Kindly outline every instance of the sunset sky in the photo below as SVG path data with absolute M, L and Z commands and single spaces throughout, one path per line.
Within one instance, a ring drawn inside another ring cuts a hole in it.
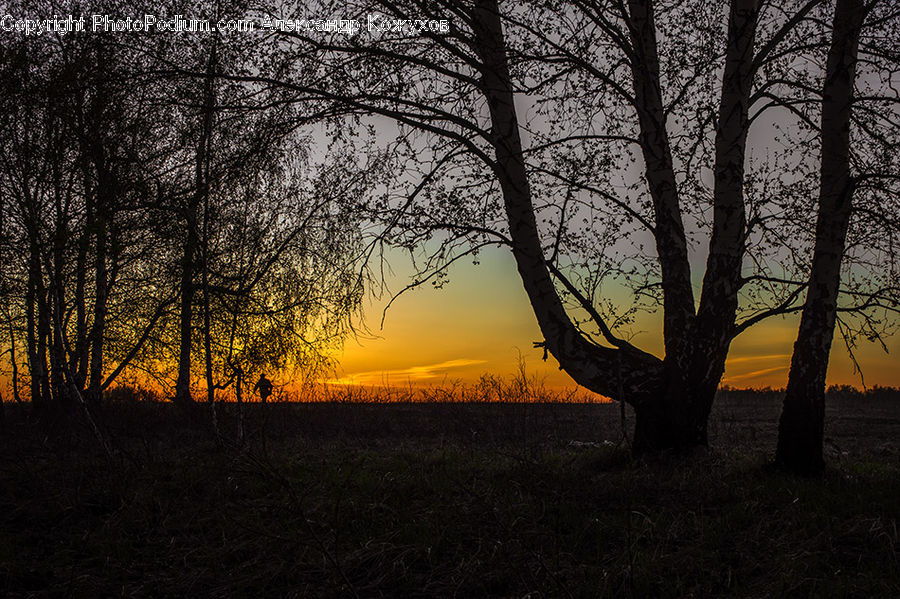
M 543 363 L 541 350 L 533 349 L 531 342 L 541 340 L 540 332 L 515 269 L 511 255 L 501 249 L 484 253 L 479 266 L 463 261 L 450 270 L 450 283 L 438 291 L 428 285 L 401 295 L 387 312 L 383 329 L 378 330 L 383 302 L 371 304 L 367 312 L 367 323 L 377 337 L 348 340 L 340 357 L 339 382 L 367 385 L 439 384 L 446 380 L 474 381 L 483 373 L 511 376 L 516 370 L 519 354 L 524 358 L 528 374 L 544 377 L 547 385 L 557 387 L 574 386 L 574 382 L 560 370 L 553 357 Z M 782 387 L 786 384 L 792 346 L 799 317 L 770 319 L 740 335 L 732 345 L 723 383 L 737 387 Z M 895 355 L 900 352 L 900 335 L 888 339 L 889 355 L 877 345 L 861 340 L 857 353 L 867 385 L 900 385 Z M 828 379 L 828 384 L 861 384 L 840 338 L 834 341 Z M 661 322 L 658 314 L 641 317 L 633 343 L 661 357 Z M 394 263 L 397 274 L 392 286 L 395 291 L 406 285 L 402 265 Z

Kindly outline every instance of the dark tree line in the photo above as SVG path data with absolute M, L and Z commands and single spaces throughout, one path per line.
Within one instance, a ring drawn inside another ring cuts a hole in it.
M 0 197 L 3 317 L 14 398 L 29 399 L 37 412 L 96 402 L 115 380 L 157 383 L 180 403 L 191 403 L 200 387 L 212 403 L 216 393 L 264 369 L 310 374 L 329 361 L 331 351 L 348 332 L 363 296 L 364 273 L 360 271 L 361 227 L 349 207 L 378 172 L 377 157 L 343 152 L 338 143 L 319 156 L 308 150 L 311 125 L 319 122 L 252 85 L 231 83 L 217 77 L 220 70 L 241 71 L 258 58 L 249 42 L 229 44 L 214 34 L 177 40 L 165 35 L 93 33 L 37 36 L 4 35 L 0 43 L 0 120 Z M 18 14 L 36 16 L 58 12 L 50 3 L 21 3 L 9 8 Z M 173 71 L 187 64 L 203 72 L 203 77 L 186 77 Z M 188 13 L 210 7 L 184 6 Z M 95 13 L 111 9 L 98 2 Z M 165 7 L 146 6 L 159 14 Z

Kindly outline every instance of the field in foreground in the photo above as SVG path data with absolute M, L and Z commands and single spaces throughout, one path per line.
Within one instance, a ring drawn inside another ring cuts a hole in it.
M 512 597 L 818 596 L 900 597 L 900 446 L 900 403 L 894 400 L 829 400 L 827 433 L 830 468 L 823 480 L 797 480 L 763 468 L 774 443 L 779 401 L 775 395 L 730 394 L 720 398 L 711 422 L 712 450 L 684 459 L 630 460 L 621 440 L 619 409 L 615 404 L 281 404 L 250 407 L 245 445 L 235 444 L 233 404 L 219 413 L 224 442 L 215 441 L 202 412 L 193 423 L 170 404 L 119 402 L 106 404 L 101 421 L 114 449 L 109 458 L 88 433 L 48 433 L 9 408 L 0 444 L 0 596 L 19 596 Z

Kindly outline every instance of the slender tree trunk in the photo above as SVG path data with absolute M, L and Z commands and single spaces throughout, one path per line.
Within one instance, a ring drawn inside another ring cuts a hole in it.
M 243 442 L 245 434 L 244 431 L 244 417 L 242 391 L 242 382 L 243 374 L 240 369 L 236 369 L 236 381 L 235 386 L 238 416 L 238 427 L 237 434 L 239 442 Z
M 47 293 L 51 299 L 52 323 L 52 339 L 50 352 L 52 388 L 58 403 L 68 406 L 72 403 L 65 384 L 67 364 L 65 349 L 65 331 L 62 325 L 65 306 L 64 256 L 67 233 L 66 219 L 62 201 L 63 193 L 60 174 L 56 172 L 54 177 L 55 191 L 54 196 L 55 218 L 56 218 L 52 256 L 47 259 L 47 269 L 50 288 Z
M 49 320 L 47 312 L 47 304 L 40 259 L 40 248 L 36 239 L 30 241 L 29 270 L 26 292 L 27 343 L 28 347 L 32 405 L 39 412 L 47 409 L 51 398 L 47 362 L 47 341 L 49 334 Z
M 35 270 L 35 258 L 34 254 L 36 250 L 32 248 L 29 263 L 28 279 L 26 284 L 25 303 L 26 325 L 26 345 L 30 383 L 31 400 L 33 409 L 40 411 L 44 408 L 44 398 L 41 394 L 41 381 L 44 375 L 39 357 L 37 327 L 37 276 L 40 276 L 39 262 L 37 274 Z
M 849 138 L 859 36 L 865 14 L 862 0 L 838 0 L 835 11 L 832 42 L 829 52 L 824 80 L 821 123 L 822 137 L 819 206 L 815 245 L 806 298 L 792 357 L 788 383 L 780 422 L 775 461 L 780 467 L 799 474 L 814 475 L 823 471 L 824 395 L 827 369 L 836 318 L 841 265 L 851 211 L 854 182 L 850 174 L 850 157 Z
M 22 402 L 19 389 L 18 372 L 17 353 L 15 337 L 15 331 L 11 314 L 7 306 L 7 314 L 10 344 L 11 381 L 13 394 L 13 397 L 17 404 L 21 404 Z
M 48 347 L 51 338 L 50 309 L 50 303 L 41 271 L 39 255 L 36 259 L 38 274 L 37 285 L 38 339 L 37 347 L 38 355 L 38 361 L 41 370 L 40 377 L 41 396 L 48 402 L 52 399 L 48 362 Z
M 65 355 L 63 350 L 62 331 L 57 327 L 51 324 L 56 321 L 56 313 L 62 309 L 54 288 L 48 294 L 49 310 L 51 314 L 51 323 L 49 339 L 49 348 L 51 391 L 56 405 L 69 407 L 70 399 L 65 386 Z
M 195 288 L 193 279 L 198 242 L 195 207 L 192 202 L 189 207 L 186 221 L 186 235 L 182 261 L 180 316 L 180 334 L 178 366 L 178 371 L 174 401 L 181 405 L 193 403 L 190 391 L 191 357 L 192 343 L 192 319 L 193 299 Z
M 99 401 L 101 396 L 101 387 L 103 380 L 103 364 L 104 338 L 108 297 L 108 286 L 109 282 L 107 261 L 108 245 L 108 225 L 107 216 L 100 210 L 97 216 L 96 229 L 95 286 L 95 294 L 93 322 L 89 340 L 91 349 L 89 377 L 87 397 L 89 401 Z
M 87 338 L 87 315 L 85 293 L 86 285 L 85 276 L 86 262 L 76 258 L 76 275 L 75 296 L 73 300 L 75 303 L 76 319 L 75 342 L 71 358 L 76 367 L 75 373 L 76 383 L 81 389 L 85 388 L 87 380 L 88 362 L 89 356 Z
M 724 357 L 730 345 L 738 302 L 742 261 L 744 256 L 746 220 L 744 196 L 745 161 L 746 141 L 749 128 L 749 109 L 753 78 L 753 53 L 759 9 L 759 0 L 733 0 L 731 4 L 726 54 L 715 144 L 713 228 L 698 314 L 698 345 L 705 353 L 712 346 L 715 354 Z M 714 367 L 720 370 L 724 370 L 724 361 Z
M 11 372 L 11 382 L 13 390 L 13 396 L 17 404 L 21 404 L 21 400 L 18 388 L 18 372 L 16 348 L 15 335 L 11 310 L 9 302 L 7 301 L 5 310 L 10 344 L 9 349 Z M 5 210 L 0 210 L 0 238 L 6 237 L 5 216 Z
M 28 262 L 28 273 L 25 298 L 26 326 L 26 339 L 30 380 L 32 409 L 40 415 L 48 410 L 50 402 L 43 321 L 43 306 L 45 302 L 43 295 L 43 274 L 41 268 L 38 205 L 38 201 L 26 192 L 22 209 L 26 219 L 26 233 L 29 245 L 27 258 Z
M 219 436 L 218 422 L 215 403 L 215 385 L 213 373 L 211 338 L 211 303 L 209 283 L 210 221 L 210 171 L 211 147 L 214 119 L 214 108 L 215 100 L 214 79 L 216 54 L 214 45 L 207 66 L 207 75 L 205 91 L 202 133 L 197 158 L 197 175 L 198 193 L 202 195 L 203 223 L 201 246 L 202 250 L 203 323 L 204 354 L 207 397 L 213 430 L 217 437 Z
M 61 285 L 54 284 L 52 307 L 53 332 L 50 353 L 52 368 L 54 394 L 57 398 L 57 403 L 69 408 L 75 407 L 76 400 L 72 386 L 74 382 L 69 375 L 70 373 L 63 341 L 63 305 L 60 297 L 63 292 Z M 55 272 L 54 279 L 59 275 Z
M 204 89 L 204 103 L 202 131 L 197 153 L 196 176 L 198 194 L 200 198 L 198 205 L 202 203 L 203 217 L 201 246 L 202 250 L 203 324 L 203 330 L 206 384 L 207 388 L 207 401 L 212 407 L 215 397 L 215 385 L 213 375 L 211 339 L 211 302 L 209 285 L 210 215 L 210 174 L 211 144 L 213 131 L 215 98 L 214 81 L 216 53 L 214 45 L 207 66 L 207 77 Z M 213 408 L 213 422 L 215 427 L 215 412 Z
M 88 264 L 87 266 L 90 245 L 91 233 L 94 227 L 93 191 L 88 174 L 85 172 L 84 176 L 85 212 L 85 225 L 79 240 L 76 258 L 75 306 L 76 314 L 76 324 L 74 354 L 72 362 L 76 365 L 75 377 L 77 386 L 84 390 L 87 381 L 89 358 L 89 349 L 87 319 L 86 293 Z
M 243 442 L 245 436 L 244 429 L 244 421 L 243 398 L 242 394 L 243 386 L 243 370 L 239 364 L 234 361 L 234 346 L 238 317 L 238 304 L 236 301 L 231 313 L 232 319 L 229 343 L 229 350 L 226 358 L 225 363 L 231 370 L 231 375 L 235 380 L 235 393 L 237 405 L 238 420 L 237 427 L 237 435 L 239 442 Z
M 208 76 L 204 89 L 203 121 L 195 155 L 195 192 L 188 202 L 186 218 L 186 239 L 182 263 L 180 330 L 180 346 L 175 398 L 176 403 L 184 404 L 193 403 L 190 391 L 192 336 L 192 314 L 195 289 L 194 281 L 197 254 L 201 253 L 201 287 L 203 291 L 203 323 L 205 375 L 207 383 L 207 401 L 212 402 L 214 398 L 211 367 L 211 349 L 209 339 L 208 275 L 206 260 L 208 233 L 208 184 L 207 180 L 209 140 L 211 134 L 213 101 L 211 76 L 214 68 L 215 54 L 214 50 L 206 67 Z M 203 207 L 202 236 L 198 230 L 198 210 Z
M 212 335 L 211 330 L 211 310 L 209 289 L 208 272 L 204 256 L 204 263 L 202 280 L 203 288 L 203 327 L 205 374 L 207 390 L 207 400 L 211 405 L 214 401 L 215 395 L 215 385 L 213 373 L 211 339 Z M 204 225 L 204 236 L 208 235 L 206 223 Z M 204 241 L 204 246 L 208 246 L 208 241 Z M 204 247 L 204 252 L 208 251 L 208 247 Z
M 654 235 L 660 267 L 663 293 L 663 327 L 666 361 L 673 366 L 667 369 L 674 372 L 686 371 L 685 361 L 689 358 L 688 344 L 695 314 L 695 309 L 687 247 L 663 104 L 659 70 L 659 62 L 652 0 L 629 0 L 628 25 L 635 56 L 631 61 L 635 104 L 640 132 L 639 136 L 649 190 L 653 203 L 656 227 Z

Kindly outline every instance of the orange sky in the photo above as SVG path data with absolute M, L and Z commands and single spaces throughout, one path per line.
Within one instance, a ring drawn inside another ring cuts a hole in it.
M 532 342 L 542 339 L 509 253 L 494 249 L 483 254 L 479 267 L 464 261 L 450 270 L 450 283 L 440 290 L 427 286 L 408 292 L 395 301 L 387 313 L 382 330 L 377 330 L 383 302 L 371 305 L 367 312 L 368 324 L 379 337 L 371 339 L 349 340 L 339 358 L 341 363 L 338 375 L 339 382 L 376 386 L 418 384 L 439 384 L 444 380 L 474 381 L 483 373 L 511 376 L 516 370 L 519 353 L 524 359 L 528 373 L 544 377 L 549 386 L 575 386 L 570 378 L 560 371 L 552 356 L 545 364 L 541 359 L 542 351 L 532 348 Z M 792 345 L 795 337 L 798 317 L 770 319 L 739 336 L 732 345 L 723 383 L 738 387 L 783 387 L 786 383 Z M 900 335 L 887 340 L 891 355 L 887 355 L 876 345 L 863 341 L 856 352 L 868 385 L 900 386 L 900 376 L 893 356 L 900 351 Z M 840 339 L 834 343 L 828 379 L 828 384 L 861 384 Z M 661 342 L 659 314 L 643 317 L 634 330 L 640 332 L 632 339 L 639 347 L 660 355 Z M 399 277 L 393 286 L 398 289 L 402 286 Z M 392 264 L 398 273 L 404 270 Z

